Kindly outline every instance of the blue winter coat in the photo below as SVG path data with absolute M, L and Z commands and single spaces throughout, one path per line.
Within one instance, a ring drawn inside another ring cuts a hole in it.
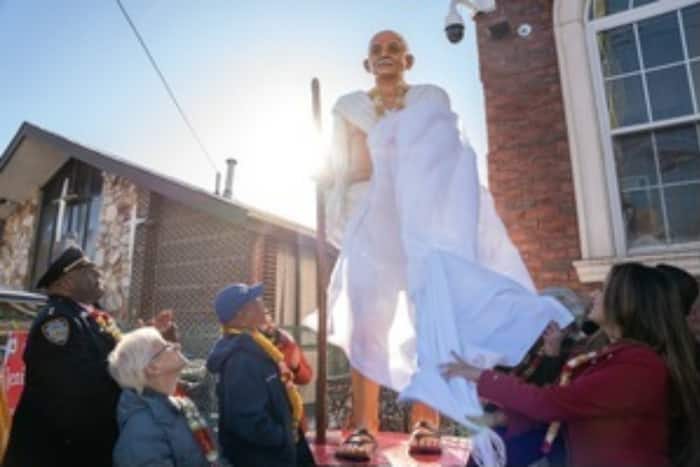
M 168 397 L 160 393 L 147 389 L 140 395 L 132 389 L 124 389 L 118 402 L 117 415 L 120 432 L 118 440 L 113 452 L 114 467 L 200 467 L 209 465 L 200 447 L 196 442 L 185 417 L 171 402 Z
M 236 467 L 262 466 L 269 467 L 287 467 L 297 465 L 295 440 L 292 428 L 292 414 L 285 387 L 280 377 L 277 365 L 255 342 L 248 334 L 225 337 L 217 341 L 208 358 L 207 367 L 210 372 L 218 374 L 217 394 L 219 401 L 219 441 L 223 456 Z

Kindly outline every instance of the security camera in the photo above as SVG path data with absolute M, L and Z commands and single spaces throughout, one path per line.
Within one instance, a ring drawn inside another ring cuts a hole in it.
M 465 25 L 463 17 L 457 12 L 456 8 L 450 10 L 449 14 L 446 18 L 446 22 L 445 31 L 447 38 L 451 43 L 455 44 L 460 42 L 464 38 Z
M 457 6 L 461 5 L 471 10 L 473 14 L 491 12 L 495 10 L 495 0 L 451 0 L 448 14 L 445 21 L 445 32 L 448 40 L 454 44 L 458 43 L 463 39 L 464 35 L 465 25 L 464 20 L 457 10 Z

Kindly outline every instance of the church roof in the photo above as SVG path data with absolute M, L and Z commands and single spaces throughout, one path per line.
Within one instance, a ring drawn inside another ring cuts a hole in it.
M 80 144 L 61 135 L 47 130 L 28 122 L 24 122 L 0 157 L 0 220 L 9 213 L 9 201 L 21 202 L 27 199 L 50 179 L 52 175 L 70 159 L 76 159 L 106 172 L 124 177 L 139 186 L 197 210 L 202 211 L 227 221 L 239 222 L 251 219 L 294 233 L 310 238 L 314 238 L 314 231 L 304 226 L 244 204 L 236 200 L 231 200 L 207 191 L 201 188 L 156 172 L 115 155 Z

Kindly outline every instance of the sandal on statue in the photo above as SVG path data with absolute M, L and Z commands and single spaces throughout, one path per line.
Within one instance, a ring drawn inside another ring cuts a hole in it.
M 425 421 L 419 421 L 414 426 L 409 442 L 409 455 L 439 455 L 442 453 L 441 438 L 437 430 L 432 425 Z
M 358 429 L 349 435 L 335 451 L 335 457 L 340 459 L 361 462 L 366 462 L 370 461 L 377 446 L 375 438 L 365 429 Z

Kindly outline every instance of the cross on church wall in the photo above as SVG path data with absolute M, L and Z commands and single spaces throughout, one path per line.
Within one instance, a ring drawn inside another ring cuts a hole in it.
M 69 194 L 70 179 L 66 177 L 63 182 L 60 197 L 51 201 L 59 206 L 56 216 L 54 243 L 59 243 L 61 240 L 62 227 L 66 209 L 69 203 L 78 199 L 78 194 Z

